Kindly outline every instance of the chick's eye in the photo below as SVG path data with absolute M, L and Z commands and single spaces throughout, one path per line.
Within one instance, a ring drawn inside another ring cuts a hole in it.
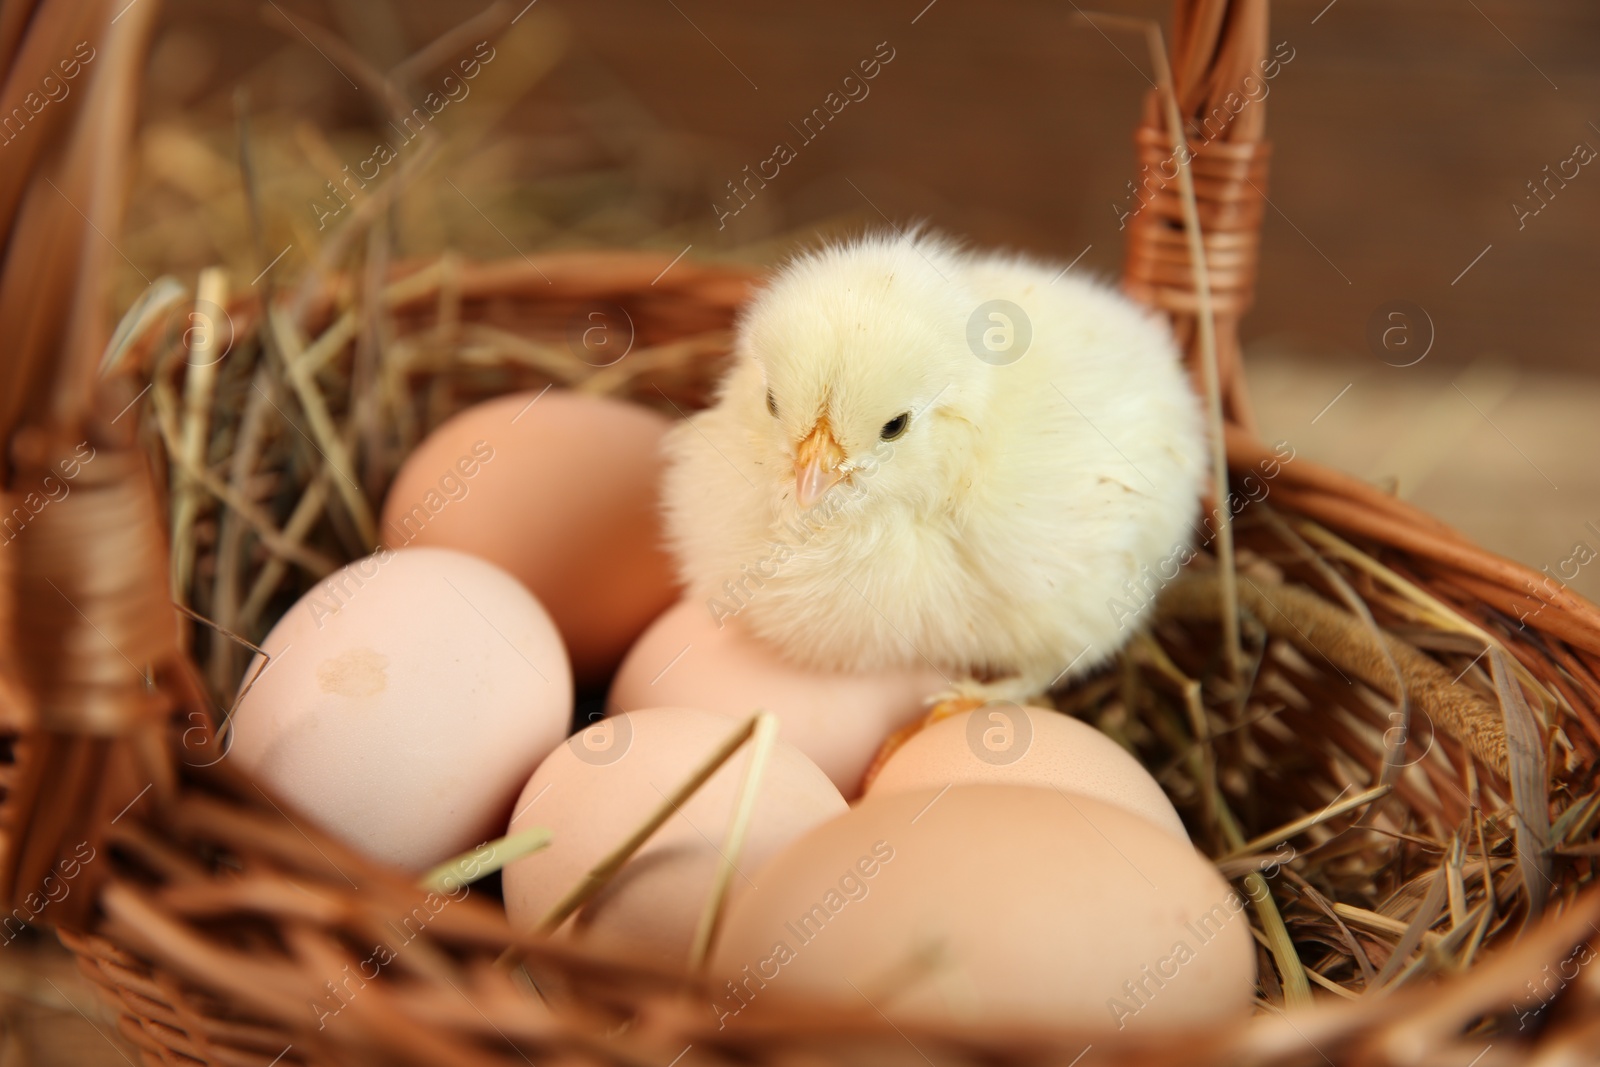
M 767 409 L 772 416 L 776 417 L 778 413 L 776 401 L 774 395 L 771 390 L 768 390 L 765 397 Z
M 909 426 L 910 412 L 903 412 L 883 425 L 880 436 L 883 441 L 892 441 L 902 436 Z

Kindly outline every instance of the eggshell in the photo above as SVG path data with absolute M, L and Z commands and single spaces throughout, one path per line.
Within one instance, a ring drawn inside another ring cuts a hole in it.
M 589 727 L 552 753 L 531 777 L 517 802 L 510 832 L 541 825 L 554 832 L 549 848 L 506 867 L 502 881 L 508 917 L 515 927 L 534 928 L 552 906 L 631 833 L 741 724 L 733 717 L 689 708 L 655 708 L 610 718 Z M 748 764 L 750 745 L 740 750 L 636 853 L 600 894 L 565 924 L 563 931 L 603 951 L 671 968 L 685 968 L 694 934 L 721 860 L 721 847 Z M 770 753 L 727 899 L 735 899 L 750 886 L 748 875 L 803 832 L 847 810 L 845 802 L 824 774 L 795 748 L 779 740 Z
M 510 394 L 467 408 L 439 426 L 408 456 L 385 499 L 380 534 L 389 547 L 435 545 L 468 552 L 503 567 L 523 582 L 548 610 L 565 642 L 579 682 L 600 682 L 613 670 L 635 638 L 677 596 L 674 570 L 662 546 L 656 487 L 663 467 L 658 445 L 669 420 L 638 405 L 554 389 L 547 391 Z
M 1123 807 L 1187 841 L 1189 836 L 1169 798 L 1136 758 L 1096 728 L 1057 711 L 1000 703 L 940 720 L 915 734 L 890 756 L 869 788 L 869 795 L 978 783 L 1008 784 L 1053 788 Z
M 752 876 L 757 886 L 730 906 L 711 963 L 711 1008 L 723 1026 L 735 1026 L 744 1007 L 765 999 L 824 999 L 860 1010 L 863 996 L 893 1021 L 981 1021 L 987 1024 L 1133 1031 L 1210 1024 L 1250 1012 L 1255 984 L 1255 950 L 1243 895 L 1234 890 L 1205 858 L 1169 832 L 1117 806 L 1052 790 L 1004 785 L 971 785 L 868 796 L 847 814 L 806 834 Z
M 848 797 L 857 795 L 863 773 L 888 734 L 925 714 L 927 698 L 949 686 L 934 670 L 885 671 L 869 674 L 821 673 L 791 665 L 751 635 L 733 618 L 724 618 L 720 627 L 703 604 L 684 600 L 663 614 L 632 648 L 614 680 L 607 706 L 612 712 L 666 704 L 698 707 L 744 716 L 758 709 L 772 712 L 781 720 L 781 737 L 809 756 Z
M 261 645 L 272 659 L 241 699 L 232 720 L 230 756 L 306 818 L 374 858 L 419 871 L 499 835 L 526 775 L 564 738 L 574 702 L 570 670 L 555 627 L 539 603 L 508 573 L 474 557 L 447 549 L 419 548 L 378 553 L 344 567 L 314 587 L 279 621 Z

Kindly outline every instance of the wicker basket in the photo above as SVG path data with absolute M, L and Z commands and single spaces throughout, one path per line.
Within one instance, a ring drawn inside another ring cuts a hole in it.
M 1431 517 L 1357 480 L 1268 448 L 1254 434 L 1239 361 L 1237 322 L 1250 303 L 1265 178 L 1264 105 L 1254 104 L 1193 145 L 1192 177 L 1207 274 L 1197 286 L 1180 183 L 1155 186 L 1129 230 L 1128 290 L 1171 314 L 1202 385 L 1211 347 L 1235 494 L 1267 478 L 1271 500 L 1244 508 L 1237 531 L 1246 580 L 1235 591 L 1252 686 L 1221 657 L 1217 581 L 1191 583 L 1121 669 L 1056 695 L 1059 704 L 1119 732 L 1153 764 L 1179 765 L 1194 836 L 1230 877 L 1260 878 L 1260 852 L 1292 839 L 1317 867 L 1285 866 L 1257 920 L 1264 1009 L 1247 1023 L 1149 1041 L 1009 1028 L 897 1027 L 873 1011 L 757 1005 L 724 1031 L 685 977 L 651 972 L 510 930 L 498 905 L 476 893 L 448 903 L 307 828 L 218 755 L 216 694 L 231 691 L 244 664 L 228 631 L 260 631 L 273 602 L 240 584 L 289 590 L 350 544 L 353 505 L 328 492 L 303 523 L 291 515 L 315 475 L 261 425 L 291 409 L 313 427 L 378 395 L 388 407 L 347 440 L 372 508 L 409 444 L 450 412 L 487 395 L 546 382 L 686 408 L 704 404 L 755 273 L 643 253 L 593 253 L 470 265 L 453 259 L 322 281 L 266 302 L 324 347 L 310 356 L 264 324 L 262 300 L 201 288 L 228 308 L 236 348 L 227 368 L 199 378 L 148 322 L 111 339 L 101 311 L 142 63 L 156 0 L 5 0 L 0 5 L 0 62 L 8 101 L 86 37 L 99 53 L 70 102 L 46 108 L 0 170 L 0 224 L 8 242 L 1 286 L 0 430 L 8 444 L 4 512 L 27 517 L 0 555 L 7 605 L 0 615 L 0 883 L 8 941 L 21 921 L 56 927 L 149 1065 L 403 1064 L 1066 1063 L 1169 1063 L 1575 1063 L 1600 1059 L 1600 891 L 1591 886 L 1600 808 L 1594 785 L 1600 730 L 1600 612 L 1530 570 L 1481 550 Z M 1171 54 L 1177 107 L 1190 120 L 1213 114 L 1266 57 L 1266 0 L 1179 0 Z M 599 371 L 565 350 L 567 322 L 597 301 L 623 305 L 638 331 L 634 353 Z M 1141 163 L 1162 167 L 1174 145 L 1162 98 L 1153 92 L 1136 139 Z M 415 915 L 419 931 L 381 975 L 353 977 L 370 944 Z M 219 465 L 177 425 L 187 405 L 240 445 Z M 270 398 L 270 367 L 315 355 L 309 390 Z M 1439 721 L 1423 756 L 1403 744 L 1422 716 Z M 495 961 L 514 946 L 543 997 Z M 388 332 L 382 361 L 365 339 L 379 317 Z M 210 509 L 216 536 L 196 538 L 195 514 Z M 173 612 L 174 598 L 213 625 Z

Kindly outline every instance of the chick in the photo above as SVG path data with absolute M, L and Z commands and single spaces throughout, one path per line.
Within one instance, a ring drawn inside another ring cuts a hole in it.
M 1132 635 L 1154 590 L 1187 556 L 1206 466 L 1201 411 L 1166 323 L 1105 286 L 1021 256 L 976 252 L 920 234 L 870 236 L 804 253 L 780 269 L 747 309 L 715 404 L 669 432 L 663 496 L 667 533 L 685 587 L 722 626 L 732 617 L 796 664 L 822 670 L 861 671 L 931 665 L 966 697 L 1021 699 L 1104 662 Z

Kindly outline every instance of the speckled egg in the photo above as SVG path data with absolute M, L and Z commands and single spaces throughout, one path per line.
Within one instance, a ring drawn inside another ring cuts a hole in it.
M 571 674 L 556 628 L 536 599 L 507 572 L 474 557 L 447 549 L 420 548 L 381 552 L 348 565 L 316 585 L 281 618 L 261 644 L 270 660 L 253 662 L 232 720 L 229 756 L 292 807 L 291 817 L 304 817 L 371 857 L 418 871 L 501 834 L 513 800 L 528 774 L 564 738 L 574 702 Z

